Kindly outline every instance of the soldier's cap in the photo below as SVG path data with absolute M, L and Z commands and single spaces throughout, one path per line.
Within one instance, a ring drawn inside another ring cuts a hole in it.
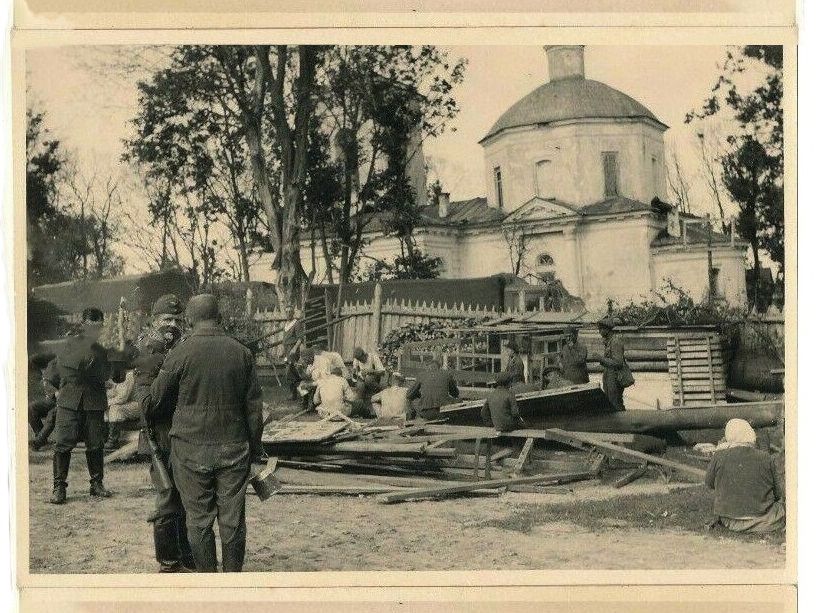
M 355 359 L 362 360 L 366 353 L 364 349 L 360 347 L 355 347 L 353 352 L 353 356 Z
M 88 307 L 83 310 L 82 315 L 82 323 L 86 325 L 102 326 L 104 322 L 104 315 L 102 311 L 95 307 Z
M 301 350 L 299 357 L 301 361 L 305 363 L 310 363 L 314 360 L 315 354 L 314 350 L 310 348 L 305 348 Z
M 512 375 L 507 371 L 503 371 L 498 373 L 496 377 L 496 385 L 505 387 L 511 384 L 512 379 Z
M 161 315 L 181 315 L 183 311 L 179 298 L 174 294 L 166 294 L 159 297 L 152 306 L 151 315 L 155 317 Z
M 515 352 L 515 353 L 519 353 L 519 348 L 516 342 L 512 341 L 511 341 L 507 343 L 506 348 Z
M 204 293 L 193 296 L 188 303 L 186 310 L 186 317 L 193 323 L 209 320 L 218 320 L 219 316 L 218 301 L 216 295 Z

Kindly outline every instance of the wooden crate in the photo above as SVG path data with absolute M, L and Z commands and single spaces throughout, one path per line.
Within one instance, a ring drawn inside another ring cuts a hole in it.
M 726 400 L 726 363 L 719 335 L 714 333 L 691 337 L 674 337 L 667 340 L 667 361 L 673 389 L 673 405 L 684 406 L 709 405 Z

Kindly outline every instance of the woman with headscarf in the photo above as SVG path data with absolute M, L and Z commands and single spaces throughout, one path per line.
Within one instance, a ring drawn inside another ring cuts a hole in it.
M 714 509 L 715 521 L 730 530 L 741 532 L 772 532 L 785 527 L 784 485 L 781 471 L 774 457 L 755 446 L 756 439 L 755 432 L 747 421 L 740 419 L 731 419 L 726 426 L 724 439 L 716 449 L 707 471 L 705 481 L 706 485 L 715 492 Z

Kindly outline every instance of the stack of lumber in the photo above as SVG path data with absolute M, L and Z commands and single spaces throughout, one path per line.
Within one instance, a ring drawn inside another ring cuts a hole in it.
M 673 404 L 687 406 L 706 405 L 726 401 L 726 377 L 724 357 L 719 336 L 714 334 L 691 337 L 675 337 L 667 340 L 667 352 L 668 366 L 673 388 Z
M 613 465 L 630 469 L 657 466 L 698 482 L 704 477 L 701 470 L 647 452 L 664 450 L 663 441 L 641 434 L 594 434 L 556 429 L 526 429 L 500 433 L 490 428 L 431 422 L 388 423 L 375 420 L 359 421 L 339 417 L 317 421 L 280 421 L 267 425 L 262 439 L 266 453 L 277 460 L 276 477 L 281 484 L 279 494 L 379 495 L 379 501 L 385 503 L 463 495 L 497 494 L 503 491 L 546 491 L 553 486 L 598 478 L 603 470 Z

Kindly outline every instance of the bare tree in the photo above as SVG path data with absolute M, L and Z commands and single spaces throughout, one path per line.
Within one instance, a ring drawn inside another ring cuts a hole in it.
M 697 133 L 701 166 L 701 173 L 718 211 L 722 230 L 725 235 L 728 231 L 729 225 L 727 222 L 723 198 L 721 192 L 723 188 L 721 181 L 721 172 L 720 155 L 716 152 L 717 140 L 709 137 L 702 131 Z
M 504 227 L 502 231 L 503 238 L 505 242 L 510 264 L 510 269 L 513 274 L 518 277 L 525 267 L 527 267 L 526 260 L 528 249 L 530 236 L 526 232 L 524 225 L 513 223 Z
M 113 251 L 113 246 L 120 236 L 122 227 L 121 217 L 124 206 L 118 179 L 110 175 L 102 177 L 95 171 L 87 173 L 79 169 L 76 164 L 71 164 L 65 171 L 62 181 L 63 195 L 68 204 L 78 215 L 82 232 L 82 269 L 84 277 L 97 277 L 121 273 L 123 266 L 123 259 Z M 94 258 L 92 263 L 89 258 Z
M 678 154 L 677 145 L 673 143 L 667 146 L 665 161 L 665 166 L 667 183 L 671 196 L 678 205 L 681 212 L 687 213 L 691 213 L 690 192 L 690 181 L 682 165 Z

